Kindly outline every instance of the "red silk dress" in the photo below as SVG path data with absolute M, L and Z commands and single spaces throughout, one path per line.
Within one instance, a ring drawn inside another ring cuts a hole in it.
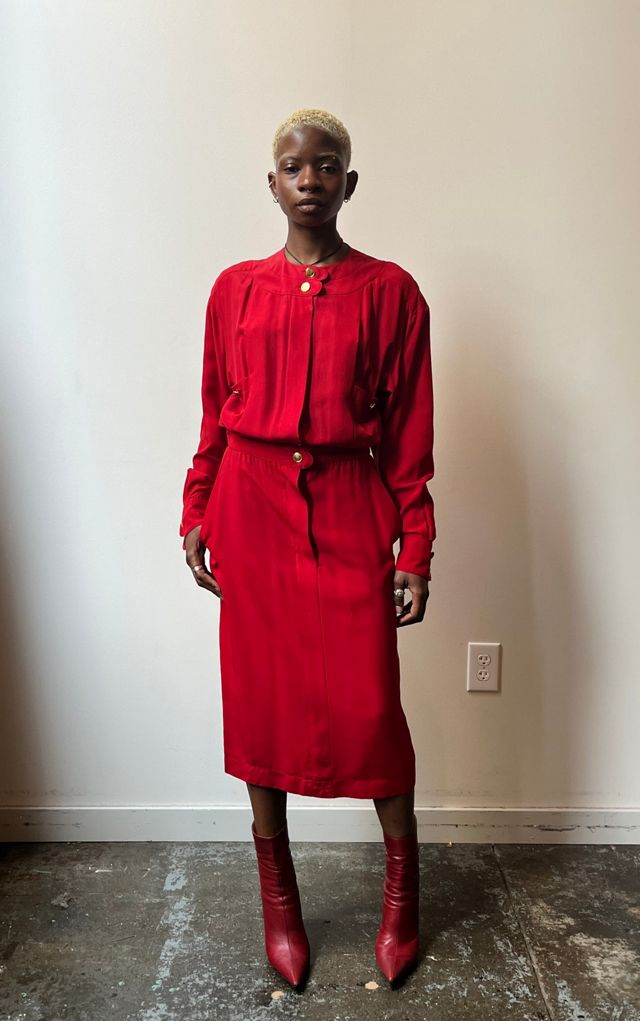
M 401 701 L 396 615 L 393 595 L 395 567 L 429 578 L 435 527 L 433 500 L 426 485 L 433 475 L 433 405 L 429 307 L 414 278 L 401 267 L 351 248 L 343 262 L 328 266 L 291 264 L 282 248 L 266 258 L 239 262 L 220 271 L 209 295 L 205 319 L 200 440 L 185 478 L 180 536 L 198 526 L 221 592 L 219 628 L 225 772 L 248 782 L 317 797 L 375 798 L 405 793 L 415 785 L 415 753 Z M 400 539 L 397 561 L 392 547 Z

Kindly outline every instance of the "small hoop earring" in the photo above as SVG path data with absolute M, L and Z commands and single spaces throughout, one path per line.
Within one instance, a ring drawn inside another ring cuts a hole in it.
M 276 203 L 280 202 L 279 201 L 276 195 L 275 197 L 274 195 L 273 200 Z
M 347 202 L 349 201 L 351 196 L 346 196 L 345 194 L 344 201 Z

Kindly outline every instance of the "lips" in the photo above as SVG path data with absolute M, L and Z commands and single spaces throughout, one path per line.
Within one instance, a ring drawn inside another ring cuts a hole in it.
M 298 207 L 312 206 L 315 207 L 322 207 L 323 203 L 316 200 L 304 200 L 298 203 Z

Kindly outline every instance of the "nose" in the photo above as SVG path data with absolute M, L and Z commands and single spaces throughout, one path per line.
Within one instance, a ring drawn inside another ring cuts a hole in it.
M 298 182 L 299 189 L 308 189 L 310 188 L 315 189 L 317 186 L 317 181 L 316 172 L 312 166 L 308 165 L 301 169 Z

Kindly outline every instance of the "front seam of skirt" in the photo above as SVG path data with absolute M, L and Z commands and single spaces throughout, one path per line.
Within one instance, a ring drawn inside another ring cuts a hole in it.
M 333 772 L 334 766 L 334 761 L 332 741 L 331 714 L 331 707 L 327 669 L 325 647 L 325 638 L 320 595 L 319 582 L 320 564 L 317 560 L 315 572 L 316 578 L 316 593 L 319 625 L 321 633 L 321 654 L 326 703 L 327 707 L 327 727 L 329 750 L 330 771 Z

